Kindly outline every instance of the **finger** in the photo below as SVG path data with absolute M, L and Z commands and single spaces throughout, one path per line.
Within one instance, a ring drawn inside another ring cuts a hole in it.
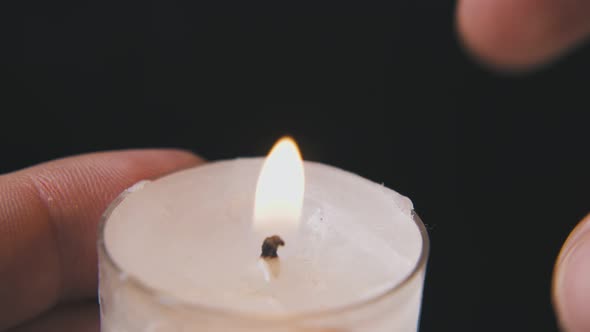
M 457 17 L 459 30 L 463 38 L 464 43 L 472 53 L 485 62 L 501 69 L 516 70 L 521 70 L 550 61 L 581 41 L 590 33 L 590 1 L 584 0 L 460 0 Z
M 142 179 L 154 178 L 176 170 L 199 164 L 203 161 L 190 153 L 172 150 L 138 150 L 120 152 L 98 153 L 54 161 L 17 172 L 0 176 L 0 281 L 0 330 L 42 312 L 60 300 L 76 299 L 96 294 L 97 275 L 96 260 L 96 233 L 98 220 L 108 204 L 123 190 Z
M 66 331 L 73 332 L 99 332 L 100 327 L 99 310 L 98 305 L 95 301 L 94 303 L 74 303 L 62 305 L 52 310 L 31 321 L 9 330 L 8 332 L 62 332 Z
M 557 261 L 554 273 L 553 294 L 553 298 L 559 321 L 564 330 L 573 332 L 582 331 L 590 331 L 590 215 L 582 221 L 570 235 L 563 247 Z

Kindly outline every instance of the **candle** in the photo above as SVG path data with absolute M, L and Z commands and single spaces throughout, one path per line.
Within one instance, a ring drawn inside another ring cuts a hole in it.
M 417 329 L 428 246 L 427 235 L 409 199 L 385 187 L 348 172 L 320 163 L 302 162 L 294 141 L 284 138 L 273 149 L 268 158 L 246 158 L 215 162 L 166 176 L 153 182 L 143 181 L 124 192 L 106 211 L 100 228 L 99 249 L 101 323 L 103 332 L 211 331 L 288 331 L 299 332 L 342 331 L 413 331 Z

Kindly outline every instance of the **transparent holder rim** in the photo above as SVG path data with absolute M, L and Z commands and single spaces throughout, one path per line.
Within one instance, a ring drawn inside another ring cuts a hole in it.
M 171 300 L 176 310 L 198 312 L 226 319 L 248 321 L 254 321 L 267 324 L 279 324 L 318 319 L 345 314 L 376 305 L 400 292 L 409 284 L 417 278 L 421 278 L 428 260 L 430 248 L 429 236 L 424 223 L 416 212 L 412 209 L 412 218 L 421 235 L 422 245 L 420 254 L 412 270 L 397 284 L 377 294 L 362 300 L 334 307 L 312 311 L 305 311 L 293 313 L 255 313 L 241 312 L 236 310 L 211 307 L 187 301 L 147 285 L 137 277 L 128 273 L 120 266 L 114 260 L 107 249 L 104 238 L 105 234 L 105 228 L 111 214 L 126 197 L 134 192 L 138 183 L 120 194 L 107 208 L 101 217 L 98 227 L 98 239 L 97 243 L 99 256 L 102 256 L 100 264 L 108 264 L 117 274 L 126 276 L 126 287 L 132 288 L 145 295 L 155 303 L 160 303 L 159 299 L 164 298 Z

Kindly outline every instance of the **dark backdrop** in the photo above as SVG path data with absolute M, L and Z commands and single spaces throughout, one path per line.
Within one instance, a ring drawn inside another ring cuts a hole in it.
M 590 180 L 587 122 L 590 49 L 586 47 L 548 69 L 526 76 L 512 77 L 492 74 L 480 68 L 465 55 L 454 33 L 454 1 L 396 1 L 379 4 L 337 5 L 236 4 L 187 0 L 118 1 L 59 0 L 55 1 L 5 1 L 0 4 L 0 48 L 1 172 L 7 172 L 53 158 L 90 151 L 136 147 L 172 146 L 190 149 L 210 159 L 265 154 L 279 135 L 292 134 L 299 142 L 306 158 L 336 165 L 385 184 L 411 197 L 430 230 L 432 249 L 424 297 L 422 331 L 550 331 L 556 328 L 550 301 L 551 271 L 561 244 L 572 227 L 588 211 Z

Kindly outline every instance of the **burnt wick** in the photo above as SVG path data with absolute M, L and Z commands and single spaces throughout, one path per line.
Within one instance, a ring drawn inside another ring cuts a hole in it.
M 268 237 L 263 241 L 261 249 L 261 258 L 278 258 L 278 254 L 277 253 L 278 247 L 286 245 L 284 241 L 281 237 L 277 235 L 273 235 L 273 236 Z

